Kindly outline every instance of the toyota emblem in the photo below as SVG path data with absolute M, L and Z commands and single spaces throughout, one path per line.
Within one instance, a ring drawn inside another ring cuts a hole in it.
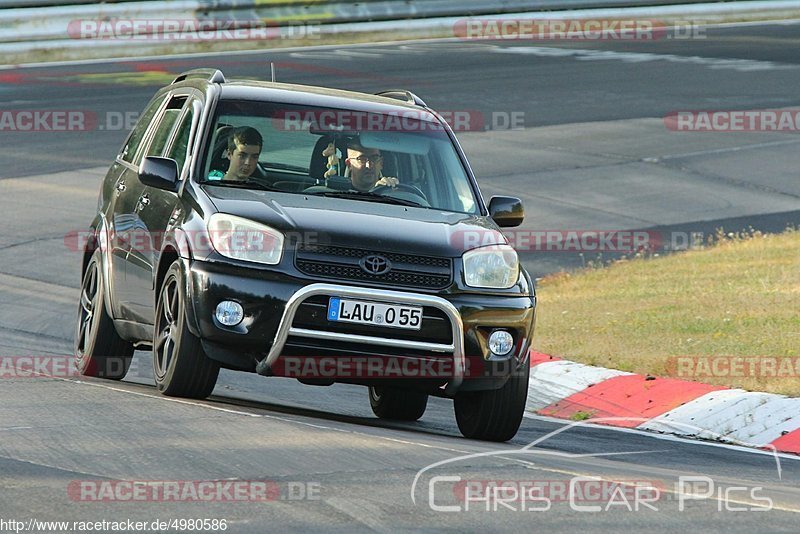
M 379 255 L 369 255 L 362 258 L 359 263 L 360 267 L 366 272 L 373 275 L 381 275 L 390 271 L 392 267 L 390 262 L 386 257 Z

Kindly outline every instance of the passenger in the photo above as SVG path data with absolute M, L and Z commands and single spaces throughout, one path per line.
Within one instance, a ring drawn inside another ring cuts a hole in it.
M 209 176 L 209 180 L 242 181 L 248 180 L 256 170 L 263 143 L 263 139 L 260 133 L 254 128 L 248 126 L 235 128 L 229 136 L 225 158 L 229 160 L 228 170 L 224 175 L 219 171 L 213 171 Z

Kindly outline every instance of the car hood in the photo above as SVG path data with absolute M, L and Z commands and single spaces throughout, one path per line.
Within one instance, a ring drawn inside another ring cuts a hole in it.
M 219 212 L 232 214 L 266 224 L 291 236 L 297 236 L 304 242 L 412 254 L 457 257 L 467 250 L 481 246 L 507 243 L 507 239 L 489 217 L 432 209 L 373 202 L 298 194 L 207 186 L 205 190 Z

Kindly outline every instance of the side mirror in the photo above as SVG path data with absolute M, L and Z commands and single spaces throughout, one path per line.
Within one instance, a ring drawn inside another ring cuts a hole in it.
M 147 156 L 141 163 L 138 176 L 141 183 L 145 185 L 172 192 L 176 192 L 178 188 L 178 166 L 176 161 L 170 158 L 151 156 Z
M 524 209 L 521 200 L 515 197 L 497 196 L 493 196 L 490 200 L 488 208 L 490 217 L 501 227 L 514 227 L 518 226 L 523 222 L 524 216 Z

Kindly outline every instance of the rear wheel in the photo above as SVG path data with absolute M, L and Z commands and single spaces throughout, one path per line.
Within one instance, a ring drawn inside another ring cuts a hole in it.
M 526 404 L 530 368 L 527 363 L 512 374 L 502 388 L 495 390 L 459 393 L 455 396 L 454 403 L 455 415 L 459 429 L 464 437 L 499 442 L 506 441 L 514 437 L 518 430 L 522 420 Z
M 153 349 L 153 359 L 154 377 L 158 390 L 165 395 L 192 398 L 204 398 L 211 394 L 217 381 L 219 366 L 216 362 L 208 358 L 204 352 L 199 338 L 190 332 L 186 324 L 186 299 L 180 262 L 176 261 L 170 267 L 161 286 L 156 308 Z
M 377 387 L 369 386 L 369 393 L 370 404 L 374 414 L 381 419 L 389 419 L 407 421 L 415 421 L 422 417 L 427 407 L 428 394 L 414 391 L 398 390 L 390 388 Z
M 134 346 L 119 336 L 111 318 L 106 314 L 104 284 L 102 276 L 100 251 L 95 251 L 84 273 L 82 281 L 74 345 L 75 364 L 78 371 L 83 375 L 118 380 L 123 378 L 128 371 L 134 350 Z

